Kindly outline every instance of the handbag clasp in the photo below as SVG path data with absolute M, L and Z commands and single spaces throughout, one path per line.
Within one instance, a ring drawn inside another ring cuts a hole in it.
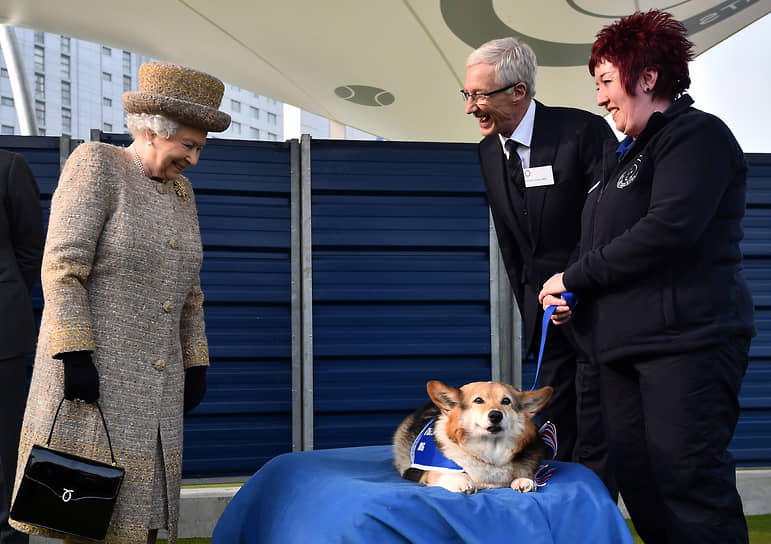
M 62 495 L 62 499 L 65 503 L 70 501 L 72 497 L 72 492 L 75 490 L 63 488 L 65 489 Z

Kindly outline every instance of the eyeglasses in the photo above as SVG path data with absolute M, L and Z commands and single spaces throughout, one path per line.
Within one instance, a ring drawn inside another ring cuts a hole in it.
M 478 103 L 482 103 L 486 102 L 488 97 L 501 92 L 505 91 L 514 87 L 522 82 L 517 82 L 506 86 L 492 91 L 486 92 L 481 92 L 469 93 L 461 88 L 460 92 L 465 102 L 470 100 Z

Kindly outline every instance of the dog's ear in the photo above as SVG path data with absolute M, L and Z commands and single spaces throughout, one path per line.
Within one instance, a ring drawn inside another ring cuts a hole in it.
M 461 394 L 459 390 L 446 385 L 439 381 L 434 380 L 427 383 L 427 392 L 432 401 L 444 412 L 451 412 L 460 402 Z
M 525 392 L 521 394 L 520 401 L 524 410 L 533 418 L 539 410 L 548 402 L 552 395 L 553 391 L 552 387 L 547 386 L 537 390 Z

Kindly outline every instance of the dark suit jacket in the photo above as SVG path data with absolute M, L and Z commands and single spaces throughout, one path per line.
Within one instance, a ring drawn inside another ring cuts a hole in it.
M 523 211 L 513 209 L 511 191 L 516 191 L 508 178 L 503 151 L 497 134 L 485 137 L 479 144 L 479 158 L 488 198 L 505 266 L 525 324 L 525 339 L 526 353 L 533 351 L 535 331 L 543 313 L 536 297 L 546 279 L 555 273 L 564 271 L 579 240 L 581 211 L 588 191 L 599 179 L 603 142 L 615 138 L 611 129 L 602 117 L 579 109 L 546 106 L 536 101 L 536 107 L 530 155 L 530 167 L 552 165 L 555 185 L 526 188 L 524 194 L 529 232 L 523 233 L 514 215 Z M 531 240 L 531 248 L 523 249 L 516 241 L 517 235 L 526 236 Z
M 26 160 L 18 154 L 0 150 L 0 360 L 18 356 L 34 351 L 37 333 L 30 296 L 39 277 L 43 251 L 44 232 L 38 185 Z

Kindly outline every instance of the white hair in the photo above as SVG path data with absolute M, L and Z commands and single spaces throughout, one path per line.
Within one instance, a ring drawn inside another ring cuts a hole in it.
M 158 114 L 136 113 L 126 113 L 126 124 L 130 132 L 135 139 L 141 133 L 148 130 L 161 137 L 167 139 L 174 135 L 179 127 L 181 123 Z
M 492 40 L 484 44 L 472 52 L 467 59 L 466 68 L 478 64 L 492 64 L 495 70 L 496 83 L 501 86 L 521 82 L 525 83 L 527 89 L 526 96 L 532 99 L 535 95 L 535 87 L 537 71 L 537 62 L 535 54 L 528 45 L 512 37 Z M 506 93 L 511 93 L 514 89 L 509 89 Z

